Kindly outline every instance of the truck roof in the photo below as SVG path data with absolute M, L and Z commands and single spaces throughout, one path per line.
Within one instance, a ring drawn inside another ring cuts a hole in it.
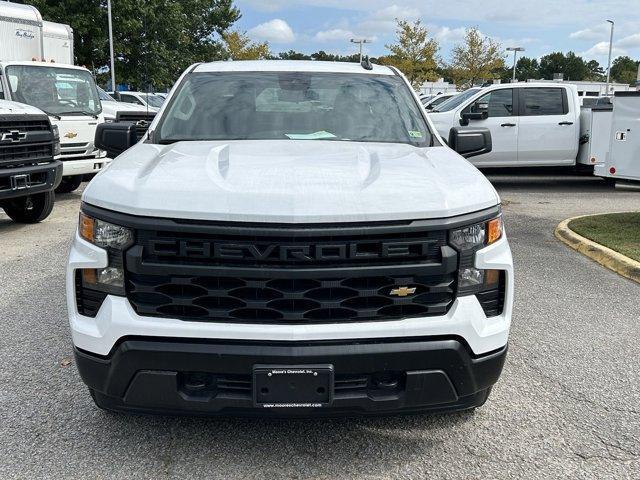
M 252 60 L 250 61 L 220 61 L 198 64 L 193 71 L 198 72 L 255 72 L 259 71 L 268 72 L 311 72 L 334 73 L 355 73 L 362 74 L 395 75 L 394 70 L 388 67 L 379 65 L 372 64 L 373 70 L 368 70 L 362 67 L 360 63 L 344 62 L 340 62 L 288 60 Z
M 87 71 L 89 70 L 85 67 L 67 64 L 61 63 L 52 62 L 34 61 L 0 61 L 3 66 L 18 65 L 30 66 L 33 65 L 39 65 L 49 67 L 55 67 L 73 69 Z

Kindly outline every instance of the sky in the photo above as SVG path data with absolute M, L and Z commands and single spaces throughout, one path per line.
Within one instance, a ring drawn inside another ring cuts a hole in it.
M 553 51 L 574 51 L 588 60 L 594 59 L 606 67 L 609 42 L 610 24 L 605 22 L 608 18 L 615 22 L 613 56 L 628 55 L 640 61 L 640 0 L 415 0 L 235 0 L 243 16 L 236 26 L 257 41 L 268 41 L 273 53 L 292 49 L 306 53 L 322 50 L 333 53 L 348 54 L 357 52 L 357 46 L 349 43 L 349 39 L 355 37 L 371 39 L 372 43 L 365 46 L 365 52 L 373 57 L 388 53 L 384 45 L 395 42 L 395 18 L 414 21 L 419 18 L 441 45 L 439 56 L 447 62 L 450 58 L 451 48 L 463 38 L 465 27 L 478 27 L 482 33 L 499 41 L 503 47 L 516 46 L 525 48 L 524 55 L 537 58 Z

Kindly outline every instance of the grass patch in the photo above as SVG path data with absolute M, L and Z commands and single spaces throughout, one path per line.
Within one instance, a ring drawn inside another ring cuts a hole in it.
M 635 260 L 640 262 L 640 212 L 632 213 L 620 213 L 591 216 L 576 219 L 569 222 L 569 228 L 578 234 Z

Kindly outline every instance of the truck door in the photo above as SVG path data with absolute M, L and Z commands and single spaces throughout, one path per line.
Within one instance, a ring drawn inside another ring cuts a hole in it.
M 492 151 L 487 154 L 477 156 L 470 159 L 473 164 L 479 166 L 498 166 L 517 165 L 517 152 L 518 120 L 517 111 L 514 107 L 514 90 L 510 88 L 494 90 L 482 96 L 463 109 L 462 113 L 467 112 L 476 113 L 481 112 L 487 112 L 487 118 L 483 120 L 472 120 L 469 126 L 489 128 L 492 138 Z
M 568 97 L 568 89 L 561 87 L 518 87 L 520 119 L 518 141 L 518 164 L 523 166 L 528 165 L 534 166 L 553 165 L 571 165 L 575 163 L 578 150 L 579 124 L 579 118 L 576 112 L 577 106 L 573 104 L 573 97 Z

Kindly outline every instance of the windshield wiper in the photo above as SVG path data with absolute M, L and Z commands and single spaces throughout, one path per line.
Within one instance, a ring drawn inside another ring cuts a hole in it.
M 81 114 L 88 116 L 90 116 L 96 119 L 98 118 L 98 115 L 94 113 L 88 111 L 82 110 L 78 110 L 74 111 L 69 111 L 61 112 L 60 115 L 64 115 Z
M 49 116 L 56 118 L 57 120 L 61 120 L 61 116 L 57 114 L 50 112 L 47 111 L 41 108 L 42 111 Z

